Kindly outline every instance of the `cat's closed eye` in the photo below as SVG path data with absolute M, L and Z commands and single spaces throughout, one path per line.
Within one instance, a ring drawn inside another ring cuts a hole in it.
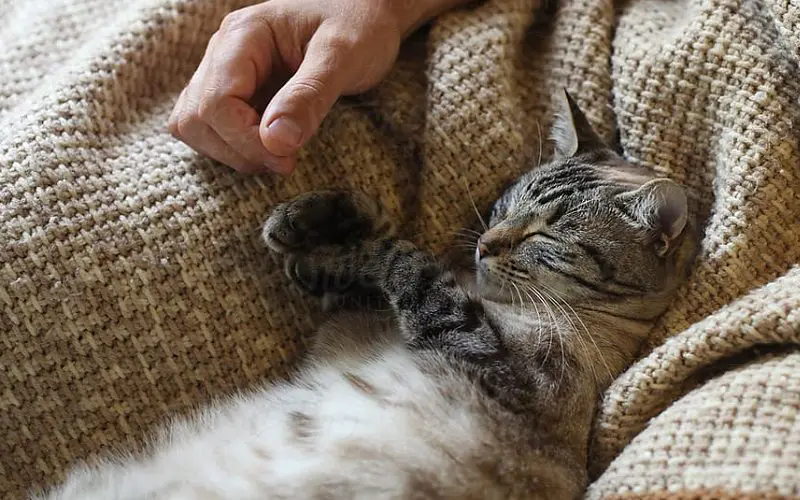
M 541 230 L 533 231 L 524 234 L 523 241 L 539 241 L 550 242 L 557 241 L 555 237 Z

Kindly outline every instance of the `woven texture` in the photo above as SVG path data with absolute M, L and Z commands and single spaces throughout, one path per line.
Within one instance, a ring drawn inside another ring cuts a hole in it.
M 234 0 L 0 0 L 0 332 L 0 495 L 18 499 L 28 487 L 58 481 L 69 463 L 108 447 L 135 448 L 150 429 L 172 413 L 182 413 L 217 396 L 284 373 L 298 357 L 313 327 L 315 307 L 283 279 L 277 260 L 259 242 L 260 225 L 273 205 L 305 190 L 330 186 L 363 188 L 394 210 L 408 236 L 439 253 L 455 242 L 453 231 L 472 219 L 467 188 L 479 205 L 489 202 L 503 183 L 546 155 L 552 92 L 566 85 L 607 140 L 618 138 L 626 157 L 686 184 L 705 229 L 701 255 L 689 283 L 656 329 L 644 356 L 610 388 L 602 403 L 591 448 L 592 498 L 775 498 L 800 494 L 800 356 L 794 348 L 800 343 L 800 5 L 794 0 L 631 0 L 613 6 L 611 0 L 565 0 L 552 20 L 538 15 L 536 0 L 488 0 L 447 14 L 408 41 L 393 72 L 375 92 L 340 101 L 301 156 L 299 171 L 290 178 L 241 176 L 198 156 L 168 136 L 165 124 L 174 100 L 201 58 L 206 42 L 226 13 L 245 4 Z

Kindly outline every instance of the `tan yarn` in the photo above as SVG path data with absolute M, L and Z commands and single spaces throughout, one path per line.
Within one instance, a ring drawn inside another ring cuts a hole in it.
M 655 330 L 649 352 L 609 389 L 597 420 L 591 467 L 596 477 L 589 498 L 769 498 L 800 496 L 800 358 L 793 348 L 800 340 L 800 69 L 800 6 L 790 0 L 633 0 L 614 6 L 610 0 L 564 1 L 554 20 L 535 15 L 537 0 L 488 0 L 446 15 L 409 41 L 388 81 L 368 95 L 342 100 L 301 156 L 301 169 L 289 179 L 241 176 L 200 157 L 168 136 L 164 125 L 175 98 L 197 64 L 208 40 L 225 13 L 246 3 L 234 0 L 0 0 L 0 281 L 0 496 L 19 499 L 27 488 L 59 480 L 68 464 L 109 447 L 134 448 L 164 417 L 289 370 L 313 327 L 313 304 L 289 286 L 258 238 L 261 224 L 273 204 L 306 190 L 333 185 L 363 188 L 394 208 L 408 235 L 435 251 L 445 251 L 457 238 L 452 232 L 473 217 L 468 194 L 480 205 L 492 199 L 500 185 L 539 159 L 539 136 L 547 137 L 553 91 L 566 85 L 608 140 L 618 132 L 625 156 L 685 183 L 706 226 L 701 255 L 691 280 Z M 776 346 L 765 355 L 751 347 Z

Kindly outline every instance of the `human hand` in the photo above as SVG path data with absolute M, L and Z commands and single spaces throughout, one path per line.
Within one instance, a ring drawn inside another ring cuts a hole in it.
M 169 120 L 170 133 L 199 152 L 243 172 L 262 172 L 270 170 L 286 175 L 295 169 L 295 153 L 314 133 L 339 96 L 363 92 L 376 85 L 388 72 L 396 59 L 402 38 L 426 17 L 436 13 L 433 4 L 453 4 L 454 0 L 418 0 L 414 2 L 400 2 L 389 0 L 272 0 L 233 12 L 224 18 L 220 28 L 212 37 L 198 69 L 178 99 Z M 262 116 L 254 109 L 256 94 L 265 90 L 271 98 Z

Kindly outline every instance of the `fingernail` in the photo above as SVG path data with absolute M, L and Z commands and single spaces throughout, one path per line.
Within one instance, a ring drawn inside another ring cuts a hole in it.
M 281 143 L 288 148 L 295 149 L 300 146 L 303 136 L 303 132 L 299 125 L 290 118 L 283 116 L 272 121 L 267 128 L 275 140 Z

